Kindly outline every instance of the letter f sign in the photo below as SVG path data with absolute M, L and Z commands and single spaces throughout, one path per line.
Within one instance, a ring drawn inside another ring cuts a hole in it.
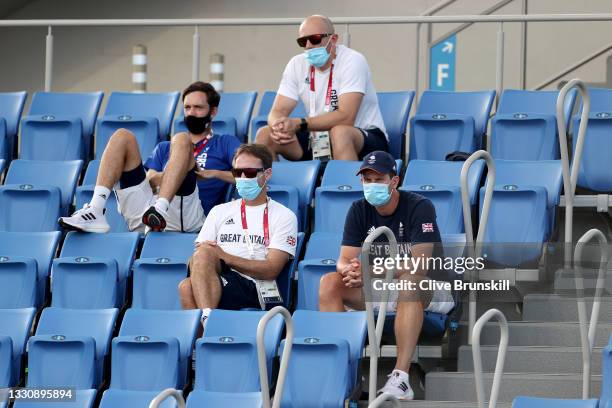
M 448 69 L 449 71 L 449 64 L 444 63 L 442 64 L 438 64 L 437 67 L 437 87 L 442 87 L 443 85 L 443 79 L 449 78 Z

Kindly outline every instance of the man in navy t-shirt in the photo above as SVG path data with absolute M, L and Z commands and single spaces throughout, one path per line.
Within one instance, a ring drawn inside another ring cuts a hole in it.
M 341 312 L 349 309 L 364 309 L 364 302 L 360 255 L 364 239 L 378 227 L 385 226 L 392 230 L 399 245 L 399 255 L 425 259 L 436 255 L 438 249 L 435 244 L 442 241 L 437 227 L 434 205 L 426 198 L 417 194 L 397 190 L 399 179 L 393 157 L 388 152 L 376 151 L 366 155 L 358 173 L 362 179 L 365 198 L 355 201 L 347 213 L 340 255 L 337 264 L 336 271 L 322 276 L 319 293 L 319 307 L 321 311 Z M 390 293 L 391 299 L 387 309 L 396 311 L 395 330 L 397 345 L 397 361 L 388 381 L 381 391 L 395 395 L 398 399 L 411 399 L 415 396 L 409 384 L 408 371 L 422 326 L 424 310 L 447 314 L 454 306 L 451 292 L 427 293 L 418 289 L 414 291 L 394 291 Z M 424 267 L 413 270 L 409 269 L 398 269 L 396 279 L 415 282 L 417 289 L 419 281 L 432 276 Z M 384 236 L 378 239 L 370 248 L 370 258 L 386 258 L 390 252 Z

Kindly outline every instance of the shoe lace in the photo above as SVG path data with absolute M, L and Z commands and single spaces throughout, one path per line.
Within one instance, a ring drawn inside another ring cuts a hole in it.
M 387 384 L 390 386 L 397 387 L 399 387 L 400 384 L 404 382 L 404 380 L 400 377 L 399 373 L 391 373 L 393 374 L 389 374 L 388 377 L 389 379 Z

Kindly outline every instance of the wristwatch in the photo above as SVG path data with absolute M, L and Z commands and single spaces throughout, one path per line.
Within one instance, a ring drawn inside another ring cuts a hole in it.
M 308 130 L 308 124 L 306 119 L 305 118 L 301 118 L 300 120 L 300 124 L 299 129 L 301 132 L 307 132 Z

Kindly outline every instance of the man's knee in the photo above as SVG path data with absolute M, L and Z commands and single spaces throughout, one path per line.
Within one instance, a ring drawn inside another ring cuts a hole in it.
M 171 149 L 174 149 L 178 147 L 189 148 L 191 148 L 192 145 L 190 137 L 187 133 L 183 132 L 180 132 L 171 137 Z
M 210 270 L 214 270 L 219 264 L 219 259 L 214 249 L 207 245 L 203 245 L 198 248 L 194 254 L 191 259 L 191 270 L 192 274 L 196 275 Z M 211 264 L 215 266 L 215 268 L 210 268 Z
M 336 272 L 332 272 L 326 274 L 322 276 L 320 280 L 319 293 L 319 300 L 327 300 L 339 297 L 341 296 L 341 291 L 343 284 L 340 274 Z
M 272 140 L 270 136 L 270 130 L 269 126 L 261 126 L 257 131 L 256 135 L 256 139 L 255 141 L 256 143 L 268 145 L 272 143 Z
M 123 128 L 118 128 L 112 135 L 110 140 L 116 141 L 120 141 L 124 143 L 133 143 L 137 144 L 137 140 L 135 136 L 130 130 Z
M 331 142 L 333 146 L 337 148 L 340 147 L 353 146 L 352 138 L 354 137 L 354 132 L 355 128 L 351 126 L 345 125 L 338 125 L 331 128 L 329 133 Z
M 193 293 L 191 285 L 191 281 L 189 277 L 184 279 L 180 282 L 178 286 L 179 296 L 184 299 L 190 299 L 193 297 Z

